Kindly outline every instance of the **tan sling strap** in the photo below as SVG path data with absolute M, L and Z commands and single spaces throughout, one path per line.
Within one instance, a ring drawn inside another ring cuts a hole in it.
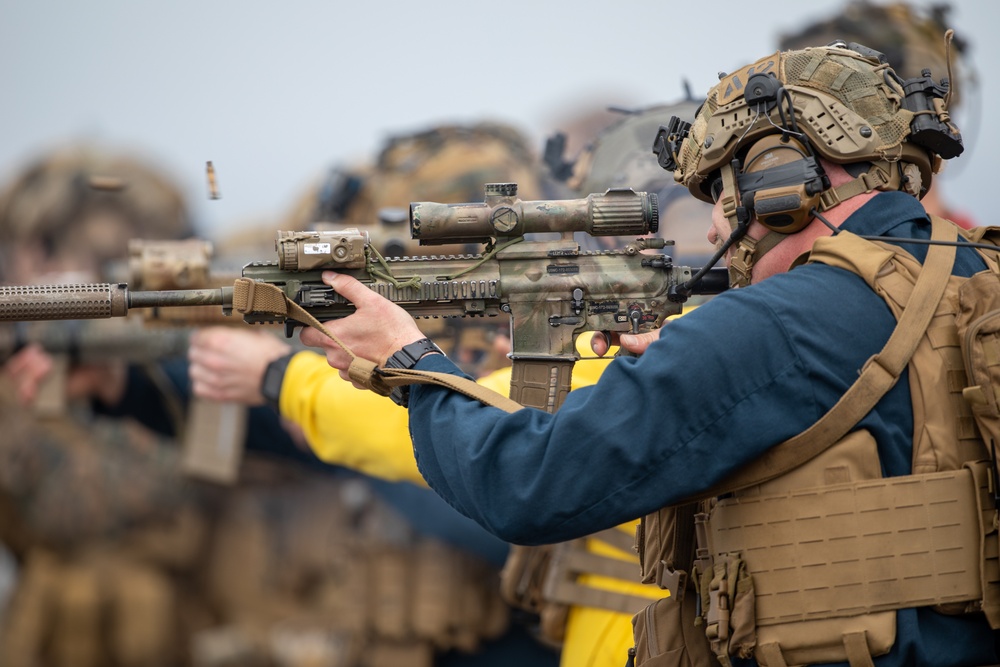
M 863 418 L 895 383 L 913 355 L 929 324 L 944 293 L 953 266 L 956 250 L 954 245 L 932 244 L 906 307 L 890 337 L 881 351 L 866 362 L 858 378 L 835 405 L 811 427 L 802 433 L 772 447 L 758 458 L 706 490 L 679 501 L 685 503 L 717 496 L 768 481 L 806 462 L 842 438 Z M 872 247 L 887 260 L 892 254 L 849 232 L 842 231 L 835 236 L 818 239 L 814 245 L 814 253 L 821 252 L 826 244 L 846 243 L 858 248 L 857 256 L 871 255 Z M 956 228 L 943 219 L 932 216 L 932 241 L 954 242 L 957 237 Z
M 485 404 L 511 412 L 521 409 L 521 405 L 502 395 L 465 378 L 445 373 L 379 367 L 376 363 L 357 356 L 311 314 L 286 296 L 279 287 L 267 283 L 239 277 L 234 284 L 233 308 L 241 313 L 264 313 L 286 317 L 292 315 L 296 319 L 316 329 L 344 350 L 353 359 L 348 371 L 351 380 L 385 397 L 392 387 L 409 384 L 434 384 L 450 388 Z

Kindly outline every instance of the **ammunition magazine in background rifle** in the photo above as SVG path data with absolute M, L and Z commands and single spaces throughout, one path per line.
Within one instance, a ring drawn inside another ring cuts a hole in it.
M 302 324 L 280 310 L 259 310 L 254 301 L 254 285 L 265 283 L 321 321 L 348 316 L 355 307 L 321 281 L 322 271 L 331 270 L 352 275 L 417 318 L 468 317 L 504 317 L 510 321 L 513 371 L 510 397 L 523 405 L 553 410 L 569 392 L 572 366 L 579 359 L 574 339 L 584 331 L 639 332 L 660 327 L 668 316 L 678 314 L 690 295 L 719 293 L 728 286 L 725 269 L 713 269 L 694 282 L 692 267 L 675 266 L 668 255 L 644 253 L 670 244 L 659 238 L 637 238 L 620 249 L 583 252 L 572 237 L 578 231 L 600 236 L 646 235 L 657 231 L 659 219 L 655 195 L 620 188 L 574 200 L 522 201 L 516 197 L 516 184 L 487 184 L 485 202 L 467 204 L 411 203 L 410 234 L 423 245 L 460 242 L 485 244 L 482 253 L 473 255 L 382 258 L 358 229 L 277 233 L 277 261 L 247 263 L 237 284 L 247 302 L 235 304 L 248 323 L 284 323 L 287 336 Z M 234 307 L 234 287 L 133 292 L 126 283 L 0 287 L 0 320 L 93 319 L 125 316 L 130 309 L 214 304 L 230 314 Z M 532 233 L 559 232 L 558 240 L 533 241 Z
M 192 396 L 183 422 L 181 468 L 188 475 L 220 484 L 230 484 L 236 481 L 243 456 L 248 407 L 240 403 L 211 401 Z M 238 270 L 220 270 L 214 260 L 214 248 L 210 241 L 200 239 L 168 240 L 131 239 L 128 246 L 128 282 L 137 289 L 158 290 L 210 289 L 233 283 L 241 274 Z M 205 305 L 188 305 L 169 308 L 151 308 L 140 310 L 142 319 L 151 330 L 175 327 L 231 325 L 246 326 L 243 320 L 226 315 L 217 307 Z

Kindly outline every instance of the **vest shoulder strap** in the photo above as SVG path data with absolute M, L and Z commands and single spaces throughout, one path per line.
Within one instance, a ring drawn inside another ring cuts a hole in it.
M 867 361 L 858 378 L 835 405 L 811 427 L 802 433 L 774 446 L 757 459 L 703 492 L 679 502 L 689 502 L 716 496 L 763 483 L 799 466 L 817 455 L 842 438 L 863 418 L 896 382 L 922 339 L 943 295 L 954 264 L 956 249 L 954 245 L 932 244 L 911 296 L 893 332 L 882 350 Z M 816 261 L 832 260 L 836 265 L 865 277 L 874 277 L 891 258 L 894 253 L 849 232 L 842 232 L 834 236 L 817 240 L 813 253 Z M 932 215 L 932 241 L 954 242 L 957 237 L 956 226 Z

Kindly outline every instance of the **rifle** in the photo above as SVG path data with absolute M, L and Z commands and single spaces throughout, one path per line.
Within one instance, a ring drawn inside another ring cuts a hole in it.
M 410 203 L 410 235 L 422 245 L 461 243 L 485 244 L 481 254 L 384 258 L 371 246 L 367 234 L 354 229 L 276 233 L 277 261 L 248 262 L 234 286 L 209 289 L 133 291 L 125 283 L 0 287 L 0 320 L 91 319 L 126 316 L 130 309 L 209 305 L 220 306 L 227 315 L 236 309 L 247 323 L 284 323 L 288 337 L 305 322 L 289 314 L 288 303 L 320 321 L 349 316 L 355 307 L 320 280 L 324 269 L 350 274 L 418 319 L 447 317 L 510 318 L 513 372 L 510 398 L 520 403 L 549 410 L 559 405 L 569 390 L 573 363 L 578 360 L 574 339 L 585 331 L 638 333 L 660 327 L 668 316 L 680 313 L 689 296 L 719 293 L 728 287 L 725 269 L 699 270 L 700 280 L 692 281 L 695 269 L 675 265 L 667 254 L 644 254 L 672 243 L 657 237 L 637 238 L 617 250 L 581 251 L 572 234 L 580 231 L 596 236 L 646 235 L 656 232 L 659 222 L 656 195 L 627 189 L 613 189 L 581 199 L 528 201 L 518 200 L 516 184 L 487 184 L 484 203 Z M 559 238 L 535 241 L 537 235 L 555 232 Z M 261 304 L 261 291 L 271 296 L 271 304 Z M 286 303 L 272 303 L 275 289 Z
M 146 365 L 167 357 L 184 357 L 192 330 L 184 327 L 151 332 L 131 318 L 122 321 L 86 321 L 14 322 L 0 325 L 0 365 L 28 345 L 36 344 L 53 358 L 53 369 L 42 382 L 32 408 L 34 413 L 41 417 L 52 417 L 66 413 L 66 384 L 70 368 L 77 364 L 101 363 L 113 360 L 120 360 L 131 364 Z M 170 406 L 174 415 L 180 415 L 174 407 Z

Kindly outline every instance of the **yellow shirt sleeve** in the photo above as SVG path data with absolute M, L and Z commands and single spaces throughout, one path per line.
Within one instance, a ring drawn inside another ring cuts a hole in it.
M 328 463 L 347 467 L 372 476 L 391 481 L 408 481 L 426 485 L 416 466 L 408 429 L 408 413 L 388 399 L 369 391 L 358 390 L 328 365 L 324 356 L 306 350 L 295 355 L 287 367 L 280 394 L 280 409 L 282 416 L 300 426 L 308 443 L 318 458 Z M 572 388 L 593 384 L 611 359 L 585 359 L 575 364 Z M 511 369 L 507 367 L 493 372 L 479 379 L 479 383 L 504 395 L 509 393 Z M 589 336 L 580 336 L 577 347 L 582 357 L 594 357 L 589 348 Z
M 371 392 L 359 390 L 339 376 L 338 372 L 328 365 L 325 356 L 306 351 L 295 354 L 288 366 L 279 397 L 281 415 L 302 427 L 307 442 L 318 458 L 328 463 L 353 469 L 371 476 L 391 481 L 409 481 L 427 486 L 417 469 L 408 429 L 407 409 L 395 405 L 390 399 Z

